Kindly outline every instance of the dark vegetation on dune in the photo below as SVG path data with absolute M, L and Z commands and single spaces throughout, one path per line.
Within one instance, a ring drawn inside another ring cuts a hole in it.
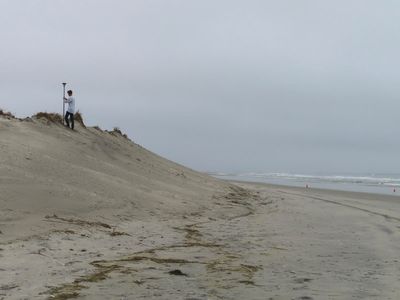
M 122 136 L 123 136 L 123 137 L 128 139 L 128 136 L 122 132 L 119 128 L 120 127 L 115 127 L 112 129 L 114 130 L 108 133 L 113 134 L 118 134 Z
M 7 112 L 2 109 L 0 109 L 0 116 L 2 116 L 8 118 L 15 118 L 15 117 L 11 112 Z
M 62 117 L 61 115 L 57 113 L 39 112 L 32 116 L 33 117 L 38 119 L 42 118 L 54 123 L 62 123 L 63 118 Z M 82 114 L 79 111 L 74 114 L 74 120 L 79 123 L 84 127 L 86 128 L 86 126 L 84 123 Z
M 32 118 L 39 119 L 44 119 L 48 121 L 48 123 L 62 124 L 63 123 L 63 119 L 61 114 L 55 113 L 42 112 L 38 112 L 32 116 Z M 115 136 L 119 135 L 129 140 L 129 137 L 121 131 L 118 127 L 114 127 L 112 131 L 104 130 L 103 130 L 98 126 L 94 126 L 93 128 L 101 132 L 105 132 Z M 82 114 L 78 110 L 74 115 L 74 117 L 75 121 L 85 128 L 87 128 L 84 122 Z M 11 112 L 4 111 L 3 109 L 0 109 L 0 117 L 4 117 L 8 119 L 17 119 L 22 121 L 23 119 L 16 118 Z M 27 118 L 24 120 L 28 120 L 31 118 Z

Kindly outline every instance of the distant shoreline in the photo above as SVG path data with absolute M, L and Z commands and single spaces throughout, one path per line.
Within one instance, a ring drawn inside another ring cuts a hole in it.
M 280 184 L 275 184 L 267 183 L 252 181 L 248 181 L 232 180 L 219 178 L 219 179 L 230 183 L 235 184 L 251 185 L 261 187 L 277 189 L 281 189 L 286 191 L 303 192 L 307 192 L 307 191 L 315 193 L 315 192 L 319 192 L 327 195 L 334 196 L 348 197 L 355 198 L 372 200 L 383 199 L 399 201 L 399 195 L 395 195 L 375 193 L 365 192 L 349 191 L 336 189 L 332 189 L 316 188 L 310 187 L 308 188 L 288 185 Z
M 316 190 L 329 191 L 337 191 L 358 193 L 367 194 L 383 195 L 392 196 L 398 198 L 400 195 L 400 187 L 397 183 L 398 179 L 393 179 L 393 183 L 381 183 L 377 181 L 385 178 L 374 178 L 375 182 L 371 183 L 367 182 L 359 183 L 361 182 L 353 182 L 321 180 L 316 180 L 317 177 L 313 177 L 308 181 L 303 178 L 298 179 L 293 177 L 292 178 L 276 177 L 271 176 L 267 177 L 246 175 L 223 175 L 208 173 L 206 173 L 213 177 L 226 181 L 245 183 L 264 184 L 272 186 L 277 186 L 298 188 L 302 190 L 308 188 Z

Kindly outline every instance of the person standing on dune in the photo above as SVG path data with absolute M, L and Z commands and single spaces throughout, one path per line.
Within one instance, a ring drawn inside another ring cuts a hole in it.
M 67 98 L 64 97 L 64 102 L 67 103 L 68 103 L 68 107 L 67 111 L 65 115 L 65 121 L 68 127 L 70 127 L 70 122 L 68 121 L 71 121 L 71 129 L 74 130 L 74 122 L 75 104 L 75 99 L 74 99 L 72 90 L 68 90 L 67 94 L 68 94 L 69 97 Z

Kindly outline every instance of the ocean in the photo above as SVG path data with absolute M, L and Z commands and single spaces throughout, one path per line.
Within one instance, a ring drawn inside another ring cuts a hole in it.
M 231 173 L 209 172 L 208 174 L 221 179 L 266 183 L 282 185 L 301 187 L 317 188 L 326 189 L 348 191 L 396 195 L 400 196 L 400 174 L 307 174 L 285 173 Z

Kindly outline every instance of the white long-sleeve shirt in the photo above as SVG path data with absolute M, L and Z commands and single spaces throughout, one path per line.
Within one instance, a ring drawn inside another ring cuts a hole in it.
M 69 97 L 64 101 L 67 103 L 68 103 L 68 107 L 67 111 L 70 113 L 74 114 L 75 112 L 75 101 L 74 97 L 71 96 Z

